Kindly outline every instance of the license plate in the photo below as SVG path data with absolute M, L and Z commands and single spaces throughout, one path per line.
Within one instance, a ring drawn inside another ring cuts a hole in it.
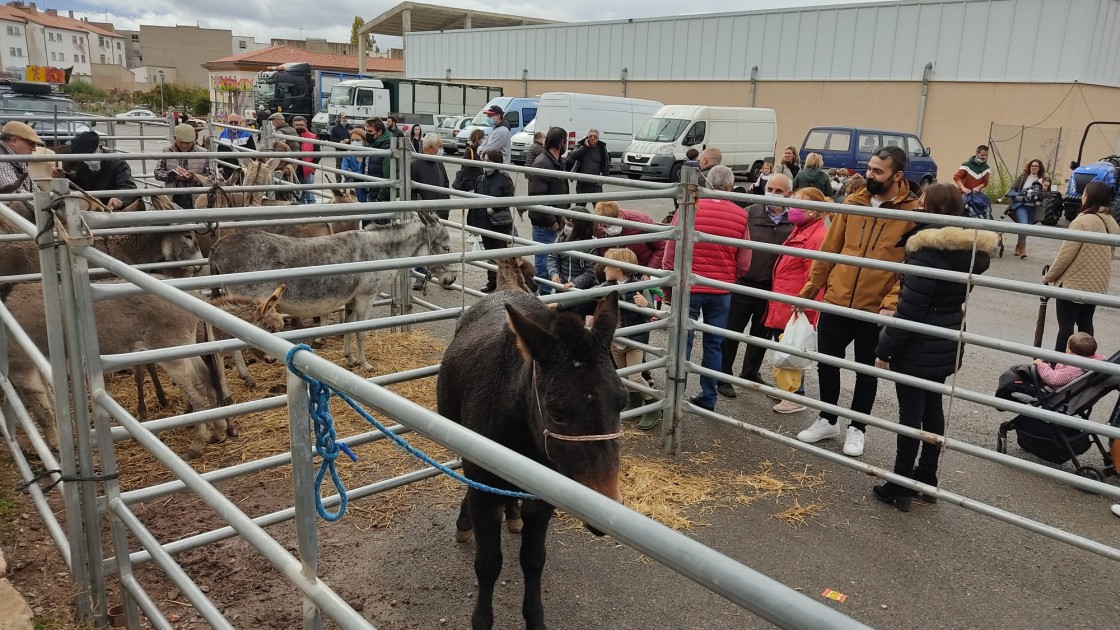
M 636 171 L 640 172 L 644 170 L 644 167 L 640 165 L 629 165 L 629 169 L 633 171 Z

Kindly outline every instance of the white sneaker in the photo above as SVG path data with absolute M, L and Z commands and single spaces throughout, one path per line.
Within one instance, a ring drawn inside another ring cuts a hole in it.
M 844 454 L 851 457 L 860 457 L 864 451 L 866 440 L 866 433 L 854 427 L 849 426 L 846 436 L 845 443 L 843 449 Z
M 838 438 L 841 434 L 838 424 L 830 424 L 828 420 L 819 416 L 810 427 L 800 432 L 797 436 L 797 440 L 808 443 L 815 443 L 825 439 Z
M 781 400 L 779 403 L 773 406 L 773 411 L 782 414 L 788 414 L 797 413 L 806 410 L 807 406 L 788 400 Z
M 1111 510 L 1116 516 L 1120 517 L 1120 504 L 1115 504 L 1111 506 Z

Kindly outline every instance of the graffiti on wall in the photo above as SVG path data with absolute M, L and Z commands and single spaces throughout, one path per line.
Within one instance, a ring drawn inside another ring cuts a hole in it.
M 243 92 L 252 91 L 253 87 L 252 79 L 229 76 L 211 76 L 212 88 L 217 91 L 234 92 Z

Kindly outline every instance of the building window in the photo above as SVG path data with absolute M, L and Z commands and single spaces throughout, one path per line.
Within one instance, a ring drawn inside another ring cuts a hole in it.
M 246 41 L 242 40 L 240 41 L 239 42 L 239 48 L 242 49 L 246 49 L 247 45 Z
M 106 62 L 106 56 L 102 54 L 101 56 L 100 54 L 100 62 L 101 64 L 105 64 Z
M 7 34 L 12 35 L 20 35 L 20 30 L 18 26 L 7 26 Z
M 99 47 L 104 47 L 105 45 L 105 40 L 103 36 L 99 36 Z
M 16 48 L 12 47 L 10 47 L 9 52 L 10 56 L 16 56 Z
M 116 49 L 119 50 L 121 49 L 121 43 L 122 42 L 118 41 L 116 43 Z
M 72 43 L 74 44 L 78 44 L 78 36 L 74 35 L 73 37 L 72 35 Z
M 79 60 L 79 56 L 76 54 L 73 55 L 74 59 L 74 62 L 78 62 Z
M 83 55 L 81 55 L 81 62 L 84 63 L 86 62 L 86 57 L 83 53 Z

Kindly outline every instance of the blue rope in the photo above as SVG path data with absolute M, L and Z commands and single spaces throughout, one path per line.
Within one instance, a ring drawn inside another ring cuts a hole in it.
M 526 500 L 537 500 L 536 495 L 497 488 L 471 480 L 434 459 L 391 431 L 354 401 L 351 397 L 303 373 L 293 363 L 296 352 L 303 350 L 314 352 L 305 343 L 291 347 L 285 360 L 289 370 L 309 385 L 309 408 L 315 432 L 316 450 L 322 460 L 315 481 L 316 507 L 320 516 L 329 522 L 337 521 L 344 515 L 348 502 L 347 492 L 336 471 L 336 460 L 341 449 L 355 463 L 359 459 L 344 442 L 338 442 L 328 401 L 332 394 L 336 395 L 401 449 L 444 474 L 472 488 L 501 496 Z M 332 514 L 322 506 L 321 490 L 322 481 L 328 473 L 340 497 L 339 510 Z

